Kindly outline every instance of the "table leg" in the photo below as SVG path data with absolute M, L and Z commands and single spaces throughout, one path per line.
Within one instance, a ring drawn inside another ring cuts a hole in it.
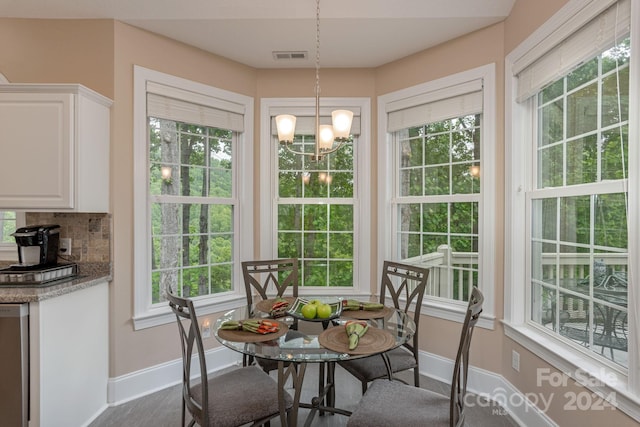
M 324 396 L 325 382 L 325 363 L 320 363 L 319 365 L 318 380 L 319 384 L 318 385 L 318 396 Z M 323 410 L 319 410 L 319 415 L 321 416 L 325 415 Z M 319 403 L 322 404 L 322 402 Z

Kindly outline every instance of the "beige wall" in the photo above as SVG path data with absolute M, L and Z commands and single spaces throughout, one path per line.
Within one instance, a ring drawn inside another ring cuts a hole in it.
M 173 323 L 158 327 L 134 331 L 132 322 L 134 270 L 133 237 L 133 132 L 132 111 L 133 65 L 137 65 L 250 96 L 255 96 L 256 71 L 228 60 L 208 54 L 200 50 L 135 28 L 121 23 L 116 23 L 114 33 L 115 59 L 114 63 L 115 95 L 112 111 L 113 132 L 112 139 L 112 207 L 114 231 L 114 280 L 111 287 L 111 363 L 110 376 L 115 377 L 179 358 L 180 350 L 176 343 L 176 327 Z M 214 346 L 215 340 L 209 339 L 206 344 Z
M 114 278 L 110 288 L 110 377 L 117 377 L 177 359 L 180 355 L 174 324 L 134 331 L 131 318 L 133 313 L 133 149 L 132 96 L 134 64 L 255 97 L 255 158 L 262 154 L 259 139 L 260 97 L 313 97 L 313 70 L 256 70 L 121 23 L 107 20 L 77 20 L 61 21 L 0 19 L 0 71 L 12 82 L 81 83 L 113 99 L 111 168 Z M 504 22 L 375 69 L 322 69 L 321 74 L 322 96 L 370 97 L 372 109 L 372 173 L 372 244 L 377 248 L 377 113 L 376 96 L 491 63 L 496 63 L 497 136 L 496 145 L 496 167 L 495 206 L 489 208 L 496 216 L 497 231 L 490 237 L 495 243 L 495 311 L 498 319 L 502 318 L 504 281 L 503 274 L 504 231 L 500 226 L 504 221 L 504 100 L 504 56 L 562 6 L 565 0 L 518 0 L 509 19 Z M 472 365 L 502 375 L 522 392 L 561 393 L 565 390 L 547 390 L 536 386 L 535 369 L 548 365 L 504 336 L 502 325 L 497 320 L 495 330 L 478 329 L 473 342 Z M 460 325 L 424 315 L 421 325 L 421 341 L 423 350 L 451 358 L 455 355 Z M 627 426 L 630 419 L 620 412 L 564 412 L 559 398 L 547 414 L 560 425 L 594 425 L 593 420 Z M 512 348 L 521 354 L 521 368 L 519 373 L 510 368 Z M 377 254 L 373 253 L 371 261 L 371 277 L 378 277 Z M 261 235 L 256 216 L 255 235 Z M 215 340 L 208 340 L 207 345 L 215 346 Z M 260 176 L 256 173 L 255 189 Z M 259 163 L 253 165 L 258 173 Z
M 113 71 L 114 48 L 113 43 L 113 20 L 44 20 L 0 18 L 0 70 L 11 83 L 80 83 L 112 99 L 114 92 Z

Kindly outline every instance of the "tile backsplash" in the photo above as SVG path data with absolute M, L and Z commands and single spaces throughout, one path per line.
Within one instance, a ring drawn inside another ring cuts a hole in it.
M 72 238 L 71 253 L 68 261 L 79 262 L 111 262 L 111 248 L 112 218 L 110 214 L 104 213 L 61 213 L 27 212 L 26 217 L 26 225 L 49 224 L 59 224 L 61 229 L 60 238 Z

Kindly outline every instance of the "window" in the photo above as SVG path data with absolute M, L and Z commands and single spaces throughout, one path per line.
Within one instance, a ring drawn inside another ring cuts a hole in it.
M 278 142 L 273 118 L 285 109 L 298 115 L 294 148 L 298 151 L 312 151 L 315 140 L 315 111 L 303 100 L 292 106 L 288 100 L 264 99 L 263 103 L 264 121 L 271 124 L 264 135 L 271 143 L 270 157 L 266 156 L 261 169 L 270 174 L 263 179 L 264 188 L 262 206 L 270 206 L 271 215 L 262 215 L 261 228 L 269 230 L 263 246 L 264 257 L 286 258 L 295 257 L 300 260 L 300 286 L 313 289 L 314 294 L 330 293 L 335 295 L 336 288 L 341 288 L 341 293 L 355 293 L 369 291 L 368 273 L 370 252 L 368 235 L 369 219 L 369 187 L 365 178 L 368 170 L 366 164 L 369 154 L 365 125 L 368 121 L 369 101 L 356 99 L 322 100 L 331 103 L 334 108 L 347 108 L 355 112 L 352 128 L 352 139 L 344 143 L 340 149 L 317 162 L 307 156 L 291 153 Z M 322 108 L 320 120 L 331 119 L 329 115 Z
M 391 230 L 384 243 L 385 258 L 431 267 L 425 301 L 434 307 L 434 313 L 445 318 L 462 320 L 463 302 L 467 300 L 473 286 L 478 286 L 485 294 L 486 303 L 484 327 L 492 327 L 493 260 L 491 238 L 494 228 L 491 215 L 484 215 L 487 205 L 491 210 L 494 205 L 491 196 L 496 182 L 493 175 L 494 151 L 494 65 L 489 65 L 383 96 L 379 101 L 379 110 L 384 113 L 380 133 L 387 136 L 382 139 L 380 171 L 382 176 L 392 176 L 393 180 L 384 189 L 385 215 L 380 227 L 387 227 Z
M 627 38 L 539 91 L 533 100 L 537 137 L 533 188 L 529 193 L 531 209 L 530 250 L 530 320 L 556 333 L 568 341 L 626 368 L 628 339 L 627 293 L 628 277 L 627 195 L 625 188 L 628 164 L 628 112 L 629 42 Z
M 136 322 L 139 327 L 155 325 L 159 315 L 163 321 L 169 321 L 166 299 L 167 291 L 196 299 L 200 307 L 245 297 L 239 269 L 240 254 L 251 253 L 251 239 L 239 230 L 252 228 L 246 221 L 250 194 L 240 195 L 238 187 L 251 182 L 251 177 L 241 165 L 252 162 L 246 144 L 248 113 L 251 103 L 250 99 L 185 80 L 136 67 L 136 100 L 142 104 L 135 124 L 145 131 L 136 142 L 136 193 L 142 196 L 136 198 L 136 254 L 148 262 L 136 264 Z
M 512 84 L 507 84 L 507 99 L 514 99 L 507 110 L 507 222 L 509 236 L 507 240 L 505 317 L 507 334 L 564 372 L 586 371 L 600 377 L 603 369 L 607 372 L 606 386 L 614 390 L 638 390 L 640 380 L 629 366 L 640 355 L 636 354 L 637 323 L 627 307 L 637 305 L 633 277 L 638 255 L 628 236 L 635 235 L 637 213 L 630 208 L 636 205 L 638 178 L 631 172 L 639 168 L 636 139 L 638 122 L 629 112 L 637 98 L 637 77 L 628 71 L 637 63 L 636 45 L 629 1 L 587 2 L 574 0 L 568 3 L 553 19 L 554 26 L 544 26 L 507 57 L 507 69 L 512 71 Z M 636 419 L 640 419 L 640 408 L 626 400 L 629 393 L 618 393 L 619 406 L 628 408 Z
M 0 211 L 0 260 L 17 260 L 18 255 L 14 237 L 11 234 L 15 232 L 17 228 L 25 226 L 24 213 L 13 211 Z

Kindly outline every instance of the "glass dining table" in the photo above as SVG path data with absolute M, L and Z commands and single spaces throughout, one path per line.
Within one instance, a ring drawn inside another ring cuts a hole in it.
M 217 340 L 225 346 L 246 356 L 265 359 L 277 362 L 280 416 L 282 426 L 297 426 L 298 408 L 307 408 L 311 410 L 305 421 L 305 426 L 310 426 L 316 413 L 321 415 L 326 412 L 348 416 L 352 414 L 349 411 L 336 407 L 334 382 L 335 362 L 378 355 L 382 357 L 387 367 L 388 378 L 392 377 L 391 367 L 385 352 L 402 345 L 412 339 L 416 327 L 412 318 L 403 311 L 386 306 L 380 310 L 366 310 L 345 311 L 330 319 L 318 319 L 308 320 L 294 314 L 276 318 L 279 328 L 278 332 L 263 335 L 244 331 L 220 329 L 225 322 L 270 318 L 269 311 L 273 301 L 263 300 L 253 305 L 232 310 L 223 314 L 214 324 L 214 332 Z M 309 363 L 319 363 L 319 377 L 318 394 L 308 402 L 300 402 L 300 396 L 306 368 Z M 357 348 L 349 350 L 349 340 L 345 328 L 345 322 L 355 319 L 363 321 L 369 325 L 367 331 L 359 340 Z M 285 385 L 290 377 L 293 388 L 293 406 L 288 417 L 284 403 Z

